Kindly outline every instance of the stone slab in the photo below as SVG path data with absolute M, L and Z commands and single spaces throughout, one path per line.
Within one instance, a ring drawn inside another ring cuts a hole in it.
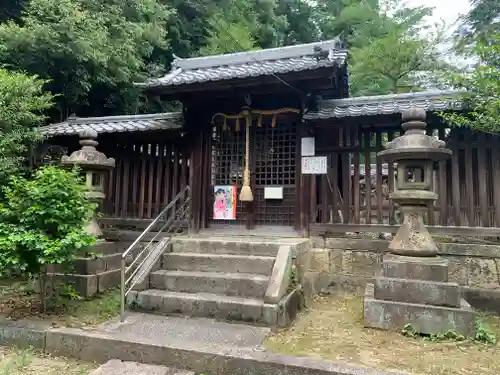
M 442 307 L 401 302 L 378 300 L 374 298 L 374 289 L 373 284 L 368 284 L 366 288 L 364 304 L 364 320 L 367 327 L 389 330 L 402 330 L 407 324 L 411 324 L 413 329 L 417 332 L 425 334 L 440 334 L 451 330 L 469 337 L 473 337 L 475 328 L 475 313 L 468 303 L 462 299 L 460 308 Z
M 120 285 L 121 275 L 121 270 L 119 269 L 117 270 L 112 270 L 103 272 L 97 275 L 98 285 L 98 292 L 102 293 L 103 292 L 113 287 Z
M 236 320 L 248 322 L 256 322 L 260 320 L 263 313 L 263 300 L 230 296 L 218 295 L 210 293 L 183 293 L 168 291 L 150 289 L 138 293 L 134 292 L 130 293 L 127 300 L 127 304 L 138 310 L 150 312 L 154 312 L 166 314 L 181 314 L 196 317 L 207 317 L 225 320 Z
M 56 273 L 52 274 L 47 274 L 47 282 L 62 283 L 70 284 L 80 296 L 87 298 L 92 296 L 96 294 L 99 290 L 98 283 L 98 275 L 91 275 L 69 274 L 61 274 Z
M 448 282 L 448 261 L 439 257 L 425 258 L 409 257 L 389 255 L 385 255 L 382 264 L 382 276 L 390 278 L 397 278 L 423 280 L 441 282 Z
M 389 241 L 383 240 L 360 238 L 325 238 L 313 237 L 313 243 L 315 247 L 325 247 L 331 249 L 337 249 L 363 251 L 386 252 L 388 249 Z M 466 256 L 492 258 L 500 258 L 500 245 L 480 244 L 446 243 L 437 243 L 440 255 L 461 256 Z
M 254 239 L 210 238 L 178 238 L 173 239 L 172 246 L 173 252 L 203 253 L 222 254 L 248 255 L 271 256 L 276 256 L 278 252 L 279 248 L 282 244 L 275 241 L 258 241 Z
M 212 346 L 259 347 L 270 332 L 270 328 L 252 326 L 243 324 L 234 324 L 203 318 L 193 318 L 170 316 L 162 316 L 150 314 L 136 313 L 128 313 L 124 322 L 122 324 L 118 318 L 105 323 L 97 328 L 102 331 L 117 334 L 121 334 L 132 335 L 146 339 L 158 340 L 165 343 L 175 340 L 188 341 L 201 343 Z
M 439 282 L 405 279 L 380 277 L 375 279 L 374 284 L 374 295 L 375 299 L 414 303 L 439 306 L 460 307 L 461 301 L 461 295 L 459 285 L 455 283 L 443 283 Z
M 89 375 L 195 375 L 193 371 L 182 370 L 161 366 L 137 363 L 139 362 L 128 362 L 114 359 L 109 361 L 102 365 L 97 369 L 91 372 Z
M 281 246 L 276 257 L 267 289 L 264 296 L 264 302 L 270 304 L 277 304 L 283 297 L 286 293 L 291 281 L 292 265 L 293 261 L 291 247 L 289 246 Z
M 45 346 L 45 340 L 46 330 L 50 328 L 50 324 L 46 322 L 38 322 L 23 320 L 17 321 L 0 321 L 0 345 L 7 346 L 15 345 L 20 348 L 28 348 L 43 349 Z
M 264 303 L 262 311 L 262 315 L 258 322 L 266 325 L 272 327 L 287 328 L 292 324 L 300 310 L 305 307 L 305 301 L 302 287 L 299 286 L 286 295 L 278 304 L 270 304 Z
M 151 288 L 155 289 L 166 290 L 189 293 L 213 293 L 234 296 L 257 298 L 263 298 L 269 283 L 269 277 L 255 274 L 231 273 L 188 271 L 180 271 L 160 270 L 151 273 L 150 278 Z
M 164 254 L 163 259 L 164 269 L 172 270 L 191 271 L 217 272 L 240 273 L 252 273 L 270 276 L 275 261 L 275 257 L 226 254 L 217 254 L 185 253 L 179 252 Z
M 357 367 L 310 358 L 287 356 L 249 348 L 227 347 L 217 347 L 178 339 L 166 340 L 160 337 L 153 339 L 145 339 L 134 334 L 101 332 L 70 328 L 52 329 L 47 335 L 46 352 L 53 355 L 70 357 L 100 363 L 104 363 L 110 359 L 117 359 L 186 369 L 200 374 L 233 375 L 250 375 L 261 374 L 286 375 L 410 375 L 406 373 L 382 371 L 375 369 Z
M 101 242 L 86 250 L 87 253 L 90 253 L 106 255 L 117 254 L 117 253 L 121 254 L 126 251 L 131 243 L 119 241 L 105 241 Z

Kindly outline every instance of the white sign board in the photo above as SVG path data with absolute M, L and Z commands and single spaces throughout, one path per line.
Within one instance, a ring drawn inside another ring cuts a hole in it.
M 327 156 L 310 156 L 308 157 L 302 157 L 302 174 L 311 174 L 315 175 L 320 174 L 327 174 Z
M 301 139 L 301 156 L 314 156 L 315 154 L 315 138 L 313 137 L 305 137 Z
M 264 199 L 275 199 L 282 200 L 283 198 L 283 187 L 279 186 L 280 187 L 272 187 L 266 186 L 264 189 Z

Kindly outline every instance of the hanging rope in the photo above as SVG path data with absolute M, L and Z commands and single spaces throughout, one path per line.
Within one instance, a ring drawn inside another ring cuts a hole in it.
M 250 185 L 250 179 L 249 158 L 249 154 L 250 146 L 249 148 L 250 138 L 250 134 L 251 114 L 247 110 L 245 114 L 246 116 L 245 141 L 246 145 L 245 152 L 245 167 L 243 175 L 243 185 L 239 197 L 240 201 L 244 201 L 248 202 L 253 201 L 253 194 Z
M 301 110 L 294 108 L 286 107 L 282 108 L 273 110 L 261 110 L 257 109 L 253 110 L 250 116 L 256 115 L 259 119 L 258 125 L 262 126 L 262 116 L 274 116 L 286 113 L 291 113 L 300 114 Z M 219 117 L 223 117 L 225 122 L 228 119 L 233 119 L 238 120 L 238 119 L 247 117 L 248 110 L 244 110 L 239 113 L 231 115 L 223 113 L 217 113 L 212 116 L 211 124 L 215 124 L 215 119 Z
M 245 119 L 245 150 L 244 161 L 245 165 L 243 173 L 243 185 L 239 197 L 240 201 L 244 201 L 248 202 L 253 201 L 253 194 L 250 185 L 250 169 L 249 165 L 250 161 L 250 128 L 253 116 L 257 116 L 257 126 L 262 128 L 263 116 L 272 116 L 271 125 L 272 129 L 276 128 L 277 116 L 284 113 L 302 113 L 299 109 L 287 107 L 273 110 L 260 110 L 258 109 L 250 111 L 250 107 L 244 107 L 240 113 L 231 115 L 222 113 L 213 114 L 211 123 L 214 124 L 217 117 L 223 117 L 223 130 L 227 131 L 229 128 L 228 119 L 235 119 L 235 130 L 236 132 L 240 131 L 240 119 Z

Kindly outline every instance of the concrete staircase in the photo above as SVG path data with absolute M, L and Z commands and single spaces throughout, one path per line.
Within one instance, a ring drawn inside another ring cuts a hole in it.
M 301 303 L 300 292 L 290 286 L 293 259 L 293 255 L 309 244 L 301 239 L 263 240 L 240 238 L 180 238 L 173 240 L 171 248 L 164 254 L 160 262 L 154 267 L 147 280 L 128 296 L 127 301 L 129 306 L 139 310 L 167 314 L 176 314 L 257 323 L 269 326 L 287 326 L 294 317 Z

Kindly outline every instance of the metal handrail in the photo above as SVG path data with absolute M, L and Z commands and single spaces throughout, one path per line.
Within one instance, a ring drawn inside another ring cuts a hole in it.
M 174 198 L 157 216 L 128 248 L 122 255 L 121 260 L 121 271 L 120 294 L 121 299 L 120 308 L 120 316 L 122 323 L 124 319 L 126 297 L 146 272 L 148 272 L 148 269 L 142 269 L 142 273 L 138 274 L 142 267 L 149 261 L 151 267 L 154 265 L 161 253 L 156 253 L 154 245 L 150 250 L 151 246 L 163 232 L 168 233 L 172 232 L 175 227 L 175 233 L 179 229 L 181 224 L 176 228 L 176 223 L 182 222 L 183 218 L 187 217 L 189 227 L 189 221 L 190 203 L 191 199 L 189 186 L 187 186 L 181 191 Z M 126 261 L 127 256 L 132 252 L 160 221 L 165 216 L 165 221 L 158 231 L 142 250 L 136 255 L 127 268 Z M 174 211 L 172 215 L 167 215 L 176 205 L 182 198 L 183 201 L 179 208 Z M 165 246 L 171 241 L 171 237 L 169 237 Z M 128 278 L 126 274 L 133 271 Z M 157 255 L 151 260 L 151 255 Z

